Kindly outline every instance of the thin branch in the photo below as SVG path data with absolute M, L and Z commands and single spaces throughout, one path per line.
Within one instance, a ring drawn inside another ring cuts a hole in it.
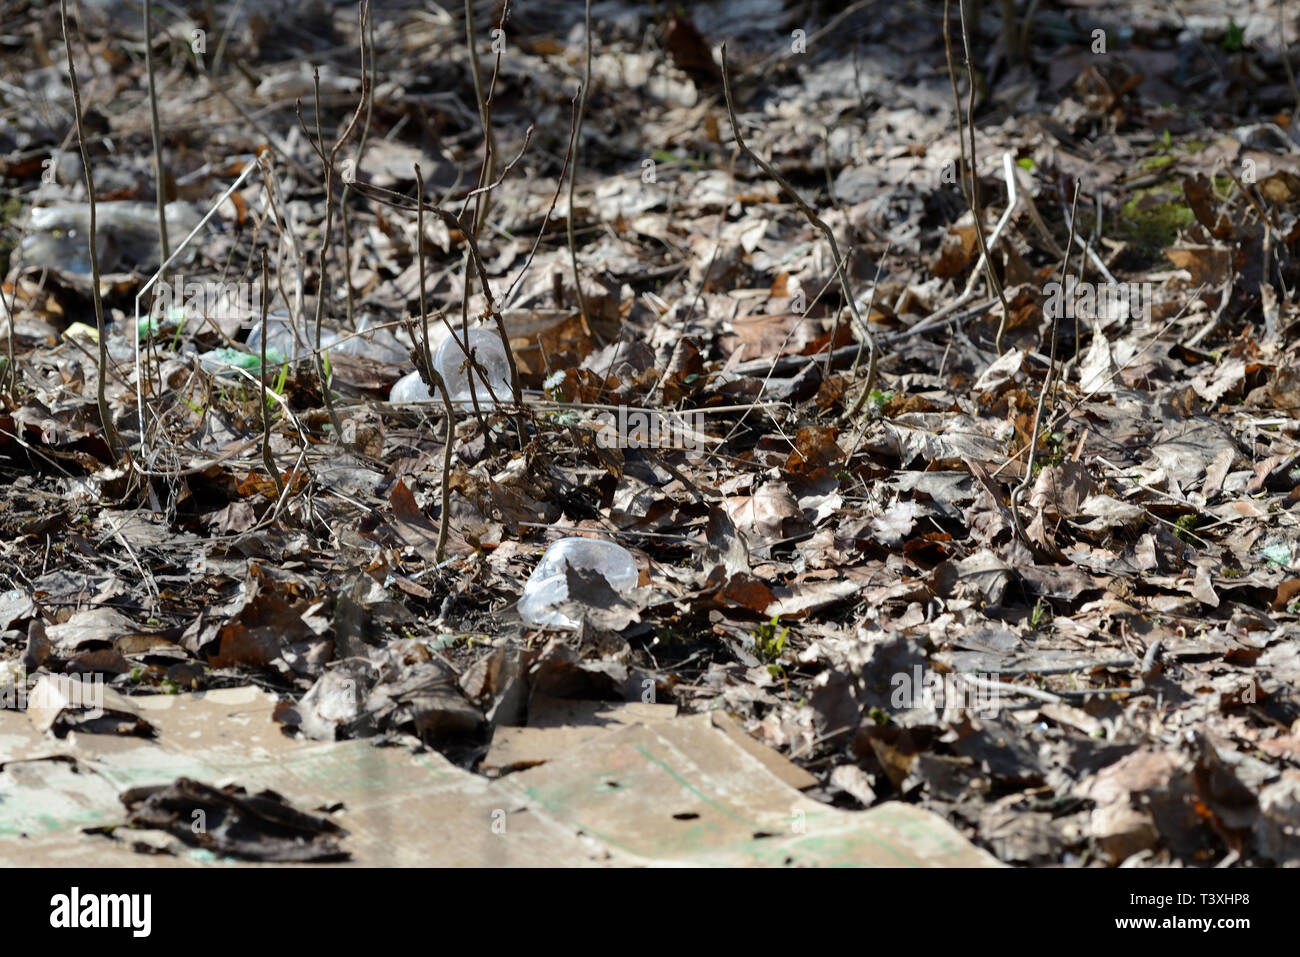
M 351 183 L 360 167 L 369 135 L 373 111 L 375 78 L 374 59 L 374 28 L 372 19 L 370 25 L 370 43 L 362 48 L 362 72 L 364 77 L 367 71 L 366 54 L 368 49 L 370 62 L 369 67 L 370 82 L 367 89 L 363 80 L 363 92 L 367 93 L 365 118 L 358 144 L 352 175 L 346 177 L 340 203 L 340 213 L 343 236 L 344 275 L 346 304 L 346 319 L 349 329 L 355 331 L 357 327 L 352 280 L 351 238 L 348 205 L 351 193 Z
M 886 247 L 877 266 L 876 274 L 873 284 L 871 295 L 867 308 L 868 319 L 873 310 L 884 266 L 893 244 L 887 242 Z M 853 407 L 844 417 L 847 420 L 855 417 L 869 396 L 871 390 L 865 388 L 860 393 Z M 862 344 L 859 342 L 859 351 L 854 363 L 854 369 L 856 370 L 861 357 Z
M 729 116 L 737 146 L 749 157 L 789 195 L 811 224 L 822 232 L 828 240 L 841 286 L 842 292 L 857 326 L 859 335 L 867 345 L 870 354 L 868 370 L 864 391 L 868 393 L 874 388 L 877 373 L 878 353 L 876 341 L 868 325 L 862 319 L 851 291 L 838 246 L 832 230 L 777 171 L 750 149 L 744 141 L 736 115 L 732 98 L 726 53 L 726 42 L 721 45 L 723 87 Z M 829 373 L 829 351 L 826 361 Z M 830 343 L 833 348 L 834 332 Z
M 495 140 L 491 127 L 488 100 L 483 91 L 474 25 L 473 0 L 465 0 L 466 32 L 466 41 L 469 53 L 476 101 L 485 138 L 485 156 L 478 183 L 480 187 L 491 179 L 493 162 L 495 154 Z M 474 228 L 476 238 L 489 211 L 490 195 L 476 203 L 475 223 Z M 506 10 L 503 6 L 499 28 L 503 29 Z M 499 67 L 499 52 L 497 62 Z
M 967 131 L 969 138 L 970 160 L 969 170 L 970 184 L 970 201 L 977 237 L 985 265 L 988 280 L 1002 307 L 1002 314 L 995 340 L 995 350 L 1001 355 L 1003 338 L 1010 313 L 1002 285 L 995 272 L 984 233 L 981 208 L 978 193 L 978 165 L 976 149 L 974 111 L 976 87 L 973 61 L 971 54 L 965 12 L 965 0 L 959 0 L 959 13 L 961 22 L 963 45 L 967 64 L 968 84 Z M 948 23 L 945 16 L 945 37 L 948 30 Z M 950 1 L 945 0 L 945 15 Z
M 450 519 L 450 483 L 451 459 L 455 434 L 455 416 L 445 381 L 434 365 L 430 347 L 429 325 L 425 291 L 425 260 L 423 250 L 424 205 L 423 201 L 424 185 L 419 165 L 415 164 L 416 189 L 421 201 L 417 203 L 417 212 L 419 287 L 419 304 L 422 335 L 420 342 L 416 342 L 413 330 L 408 330 L 414 346 L 412 356 L 423 381 L 431 393 L 436 388 L 441 395 L 444 403 L 445 422 L 443 467 L 440 481 L 441 509 L 435 557 L 436 563 L 441 564 L 445 554 L 445 547 Z
M 67 0 L 60 0 L 60 11 L 73 100 L 78 142 L 82 158 L 89 206 L 89 254 L 92 270 L 92 292 L 98 340 L 97 399 L 98 412 L 109 448 L 116 457 L 126 450 L 115 427 L 107 404 L 105 388 L 108 363 L 106 328 L 100 284 L 100 272 L 97 248 L 97 223 L 95 190 L 91 165 L 85 137 L 80 93 L 72 48 L 67 26 Z
M 1039 429 L 1045 401 L 1054 384 L 1054 374 L 1056 369 L 1057 336 L 1059 315 L 1051 309 L 1050 326 L 1051 346 L 1048 371 L 1042 388 L 1039 394 L 1029 440 L 1029 454 L 1024 477 L 1010 497 L 1010 512 L 1016 532 L 1021 541 L 1036 555 L 1044 550 L 1031 540 L 1024 528 L 1019 512 L 1019 501 L 1034 480 L 1033 469 L 1037 452 Z M 1071 226 L 1061 270 L 1061 284 L 1064 288 L 1069 258 L 1072 251 L 1075 235 L 1074 224 L 1080 187 L 1075 183 L 1070 220 Z
M 150 109 L 151 127 L 155 164 L 155 194 L 157 210 L 161 257 L 160 261 L 167 261 L 170 257 L 169 241 L 165 211 L 165 194 L 164 183 L 165 177 L 152 50 L 152 4 L 146 1 L 142 4 L 144 11 L 145 46 L 145 58 Z
M 319 88 L 319 67 L 313 71 L 316 112 L 317 139 L 313 147 L 322 160 L 325 176 L 326 213 L 318 262 L 318 284 L 315 320 L 315 341 L 314 358 L 324 400 L 337 440 L 342 441 L 342 428 L 335 409 L 325 369 L 321 342 L 326 299 L 328 295 L 327 257 L 331 239 L 334 208 L 333 188 L 338 153 L 356 128 L 368 99 L 368 77 L 364 68 L 366 60 L 366 28 L 369 16 L 369 0 L 363 0 L 359 5 L 360 27 L 359 31 L 362 62 L 361 97 L 348 125 L 330 150 L 328 156 L 324 153 Z M 303 124 L 300 100 L 297 105 L 299 123 Z
M 268 327 L 267 323 L 269 290 L 266 251 L 262 246 L 261 253 L 261 274 L 262 278 L 261 301 L 261 327 L 259 380 L 260 396 L 260 409 L 263 429 L 262 444 L 262 456 L 264 465 L 274 481 L 277 489 L 277 500 L 283 497 L 285 489 L 282 477 L 271 453 L 270 444 L 270 430 L 266 384 L 267 365 L 266 360 L 266 345 L 268 337 Z
M 591 35 L 590 0 L 585 0 L 585 66 L 584 79 L 580 88 L 576 119 L 571 145 L 573 161 L 569 174 L 568 203 L 568 214 L 566 218 L 566 231 L 573 273 L 577 302 L 582 320 L 590 327 L 590 320 L 580 274 L 575 242 L 574 225 L 575 208 L 574 204 L 575 188 L 580 150 L 580 135 L 591 78 Z
M 16 363 L 16 314 L 18 291 L 18 283 L 14 282 L 12 289 L 12 294 L 6 299 L 4 285 L 0 282 L 0 308 L 4 313 L 7 321 L 6 344 L 6 362 L 3 375 L 0 375 L 0 391 L 6 392 L 12 397 L 16 397 L 18 382 Z M 14 274 L 21 275 L 21 267 L 23 252 L 23 245 L 30 217 L 30 213 L 24 220 L 13 248 L 19 265 Z M 14 263 L 11 259 L 10 267 L 14 269 Z
M 502 299 L 503 309 L 511 300 L 515 290 L 526 274 L 531 265 L 557 203 L 572 154 L 576 127 L 576 111 L 579 92 L 571 101 L 571 121 L 569 142 L 554 194 L 537 236 L 519 273 L 503 294 Z

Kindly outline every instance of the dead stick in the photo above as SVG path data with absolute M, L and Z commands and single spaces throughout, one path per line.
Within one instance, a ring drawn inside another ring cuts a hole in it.
M 850 289 L 840 253 L 832 230 L 777 171 L 750 149 L 744 141 L 736 115 L 732 98 L 726 55 L 726 42 L 721 47 L 723 85 L 729 117 L 738 148 L 751 159 L 789 195 L 811 224 L 827 237 L 840 281 L 843 295 L 858 326 L 859 335 L 864 339 L 869 350 L 869 365 L 864 392 L 869 393 L 875 386 L 878 358 L 876 342 L 870 329 L 861 317 Z M 838 326 L 838 311 L 831 339 L 832 345 Z M 829 373 L 829 357 L 826 368 Z
M 97 399 L 98 412 L 109 448 L 116 457 L 125 449 L 115 427 L 107 404 L 105 387 L 108 362 L 106 328 L 100 284 L 100 273 L 97 245 L 96 199 L 92 170 L 84 132 L 81 101 L 72 48 L 67 26 L 67 0 L 59 0 L 65 49 L 68 60 L 68 69 L 73 98 L 77 136 L 83 163 L 89 206 L 89 254 L 92 270 L 92 293 L 98 340 Z
M 261 270 L 262 278 L 261 301 L 261 329 L 259 377 L 261 414 L 263 430 L 262 443 L 262 456 L 264 465 L 274 481 L 277 489 L 277 503 L 284 497 L 284 482 L 271 454 L 270 443 L 270 430 L 266 384 L 266 346 L 268 335 L 267 321 L 268 311 L 268 272 L 265 247 L 261 248 Z

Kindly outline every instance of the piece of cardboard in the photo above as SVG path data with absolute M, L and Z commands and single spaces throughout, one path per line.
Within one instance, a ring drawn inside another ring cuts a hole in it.
M 565 753 L 592 737 L 635 723 L 651 723 L 675 719 L 677 710 L 675 705 L 634 702 L 613 702 L 535 697 L 529 705 L 528 725 L 524 727 L 501 726 L 495 729 L 489 751 L 478 766 L 481 773 L 498 774 L 539 764 Z
M 895 801 L 861 812 L 842 811 L 813 801 L 786 785 L 753 756 L 711 725 L 709 715 L 696 715 L 650 726 L 636 724 L 589 740 L 569 754 L 509 778 L 553 817 L 599 839 L 625 860 L 646 865 L 965 867 L 1000 866 L 995 858 L 972 845 L 941 817 Z
M 325 814 L 349 832 L 340 842 L 356 866 L 560 866 L 832 864 L 906 866 L 985 866 L 998 864 L 936 815 L 896 802 L 858 813 L 834 809 L 805 797 L 782 779 L 791 777 L 785 758 L 715 727 L 710 716 L 670 717 L 671 706 L 566 704 L 536 710 L 548 727 L 525 729 L 548 735 L 546 763 L 495 780 L 460 768 L 435 751 L 358 740 L 318 742 L 287 737 L 271 719 L 276 697 L 251 687 L 190 694 L 131 697 L 130 705 L 158 731 L 154 739 L 72 732 L 61 740 L 40 732 L 23 712 L 0 711 L 0 863 L 111 866 L 190 865 L 253 866 L 187 847 L 167 834 L 116 827 L 111 837 L 83 831 L 122 824 L 126 814 L 118 795 L 129 787 L 165 784 L 185 776 L 216 786 L 235 782 L 250 791 L 274 789 L 301 810 Z M 602 722 L 583 726 L 563 723 L 586 716 Z M 134 844 L 173 853 L 136 853 Z
M 713 725 L 727 734 L 729 738 L 757 759 L 770 771 L 786 784 L 797 790 L 803 790 L 815 786 L 818 782 L 816 777 L 787 759 L 778 752 L 766 746 L 748 734 L 734 718 L 722 711 L 715 711 L 710 713 Z
M 529 813 L 515 792 L 489 789 L 489 780 L 456 767 L 435 751 L 376 747 L 368 741 L 317 742 L 287 737 L 271 716 L 278 699 L 258 689 L 247 687 L 190 694 L 143 696 L 128 699 L 158 731 L 156 739 L 72 733 L 62 740 L 36 732 L 33 720 L 21 712 L 0 710 L 0 863 L 18 864 L 39 859 L 52 863 L 122 865 L 139 856 L 142 862 L 217 863 L 212 854 L 173 842 L 178 856 L 137 855 L 128 850 L 136 835 L 123 827 L 114 839 L 80 833 L 82 829 L 122 824 L 126 812 L 117 795 L 128 788 L 167 783 L 184 776 L 216 786 L 235 782 L 250 791 L 275 789 L 303 811 L 344 805 L 333 819 L 350 832 L 343 842 L 354 864 L 373 866 L 583 866 L 599 862 L 603 853 L 583 851 L 563 827 Z
M 499 727 L 495 731 L 489 751 L 478 766 L 481 773 L 500 774 L 537 765 L 569 751 L 595 736 L 635 723 L 651 724 L 676 718 L 676 706 L 636 702 L 617 703 L 548 698 L 534 701 L 529 706 L 529 721 L 526 727 Z M 817 778 L 748 734 L 733 717 L 721 711 L 711 712 L 712 723 L 788 785 L 798 790 L 816 786 Z

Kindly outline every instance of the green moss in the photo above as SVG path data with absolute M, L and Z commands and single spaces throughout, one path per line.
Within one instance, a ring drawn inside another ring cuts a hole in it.
M 1116 231 L 1124 238 L 1148 251 L 1160 251 L 1174 244 L 1180 231 L 1191 226 L 1196 220 L 1191 208 L 1181 198 L 1181 190 L 1175 185 L 1167 183 L 1139 191 L 1122 206 Z
M 22 200 L 16 192 L 11 192 L 7 199 L 0 206 L 0 225 L 8 223 L 19 218 L 23 208 Z
M 18 222 L 22 214 L 23 202 L 16 191 L 11 191 L 0 207 L 0 277 L 9 272 L 12 253 L 18 242 Z
M 1191 513 L 1177 519 L 1175 523 L 1175 535 L 1181 540 L 1189 544 L 1195 544 L 1200 538 L 1193 533 L 1199 521 L 1199 514 Z

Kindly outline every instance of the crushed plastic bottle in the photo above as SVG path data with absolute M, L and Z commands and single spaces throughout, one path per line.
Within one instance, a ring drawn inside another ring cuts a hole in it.
M 485 387 L 482 375 L 475 369 L 472 376 L 473 390 L 471 394 L 468 359 L 465 355 L 459 330 L 455 338 L 448 336 L 438 348 L 434 357 L 434 367 L 442 376 L 453 404 L 470 405 L 476 395 L 480 406 L 493 407 L 492 395 L 503 402 L 512 397 L 510 370 L 499 336 L 495 331 L 484 329 L 470 329 L 468 333 L 468 343 L 486 375 L 487 383 Z
M 565 572 L 566 563 L 570 568 L 599 571 L 615 592 L 626 596 L 636 588 L 639 580 L 639 572 L 632 556 L 626 549 L 610 541 L 571 537 L 556 541 L 549 546 L 527 581 L 517 607 L 520 617 L 532 625 L 576 629 L 580 623 L 557 610 L 557 606 L 571 597 L 580 602 L 582 596 L 569 596 Z
M 101 201 L 96 204 L 96 242 L 100 271 L 105 274 L 131 270 L 152 271 L 160 264 L 157 212 L 154 204 L 126 201 Z M 51 267 L 71 277 L 86 278 L 92 274 L 88 241 L 90 204 L 70 202 L 32 208 L 27 234 L 21 245 L 24 265 Z M 200 213 L 187 202 L 177 201 L 165 205 L 165 215 L 170 246 L 174 251 L 201 219 Z M 193 250 L 186 250 L 172 266 L 193 257 Z
M 432 397 L 428 389 L 423 382 L 418 371 L 407 374 L 399 379 L 393 386 L 390 392 L 389 401 L 395 403 L 429 401 Z
M 299 329 L 295 329 L 295 324 L 286 312 L 268 314 L 267 321 L 267 352 L 268 364 L 281 362 L 283 356 L 288 356 L 291 360 L 310 355 L 315 347 L 315 322 L 309 320 Z M 260 354 L 262 335 L 262 325 L 259 319 L 253 326 L 244 346 L 253 354 Z M 338 334 L 327 329 L 321 329 L 321 350 L 329 349 L 340 338 Z
M 357 325 L 356 334 L 343 334 L 335 347 L 336 351 L 391 364 L 401 364 L 409 361 L 409 349 L 398 340 L 389 329 L 383 327 L 373 328 L 369 315 L 363 315 Z

